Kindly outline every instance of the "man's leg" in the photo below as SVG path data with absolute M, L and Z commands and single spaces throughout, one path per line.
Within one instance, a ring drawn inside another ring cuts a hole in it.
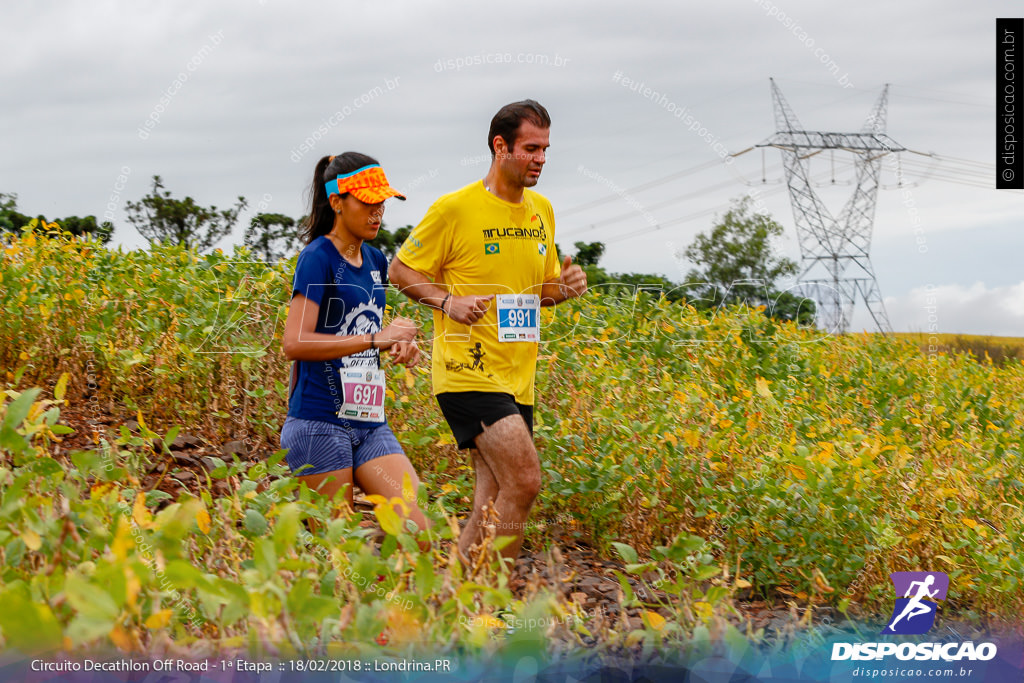
M 460 536 L 459 547 L 460 559 L 464 564 L 468 564 L 469 554 L 469 548 L 484 536 L 483 524 L 485 518 L 483 512 L 485 506 L 493 508 L 494 502 L 498 495 L 499 489 L 498 483 L 490 467 L 483 458 L 477 448 L 471 448 L 470 452 L 475 474 L 475 487 L 473 505 L 473 509 Z
M 499 518 L 500 527 L 498 535 L 514 535 L 516 539 L 502 550 L 503 556 L 514 560 L 518 555 L 522 543 L 525 524 L 532 504 L 540 489 L 541 475 L 539 459 L 526 423 L 521 415 L 509 415 L 484 428 L 483 432 L 477 436 L 475 442 L 484 465 L 488 467 L 498 488 L 493 504 Z M 474 543 L 478 542 L 481 524 L 478 520 L 476 524 L 477 535 L 473 539 L 466 533 L 460 541 L 460 551 L 468 557 L 468 549 Z M 480 500 L 479 495 L 475 495 L 473 517 L 478 516 L 487 500 Z M 477 482 L 481 483 L 481 468 L 477 467 Z

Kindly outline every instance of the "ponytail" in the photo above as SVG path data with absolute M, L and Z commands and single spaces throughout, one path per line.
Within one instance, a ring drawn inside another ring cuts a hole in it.
M 367 155 L 356 152 L 346 152 L 340 155 L 322 157 L 316 164 L 312 184 L 309 190 L 310 206 L 308 218 L 302 226 L 300 237 L 304 243 L 308 244 L 318 237 L 330 233 L 334 226 L 335 213 L 330 204 L 325 185 L 330 180 L 365 166 L 380 163 Z

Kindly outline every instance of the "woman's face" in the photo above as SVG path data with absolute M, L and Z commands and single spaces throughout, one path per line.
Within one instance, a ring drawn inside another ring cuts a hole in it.
M 384 202 L 370 204 L 364 203 L 351 194 L 347 194 L 343 197 L 339 197 L 336 201 L 340 204 L 340 213 L 338 217 L 343 227 L 353 237 L 365 241 L 373 240 L 377 235 L 381 226 L 384 209 Z

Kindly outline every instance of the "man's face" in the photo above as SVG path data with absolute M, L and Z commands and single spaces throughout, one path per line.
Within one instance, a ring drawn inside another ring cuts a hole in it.
M 524 120 L 519 126 L 514 148 L 501 159 L 501 168 L 504 176 L 509 180 L 522 187 L 532 187 L 537 184 L 541 171 L 546 160 L 546 150 L 549 146 L 549 128 L 541 128 L 528 121 Z

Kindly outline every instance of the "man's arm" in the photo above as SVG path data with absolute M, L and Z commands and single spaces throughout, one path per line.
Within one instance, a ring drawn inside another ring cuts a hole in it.
M 572 298 L 581 297 L 587 290 L 587 275 L 579 265 L 571 264 L 571 256 L 566 256 L 563 262 L 559 279 L 543 283 L 541 291 L 541 306 L 553 306 Z
M 391 262 L 388 273 L 388 279 L 398 287 L 399 291 L 414 301 L 431 307 L 440 309 L 445 297 L 449 293 L 447 289 L 431 282 L 429 278 L 421 273 L 405 265 L 399 258 L 395 257 Z
M 494 295 L 480 296 L 452 296 L 448 288 L 435 284 L 425 275 L 409 267 L 397 257 L 392 260 L 389 270 L 389 280 L 397 286 L 400 292 L 417 302 L 439 310 L 458 323 L 470 325 L 480 319 L 485 314 Z

